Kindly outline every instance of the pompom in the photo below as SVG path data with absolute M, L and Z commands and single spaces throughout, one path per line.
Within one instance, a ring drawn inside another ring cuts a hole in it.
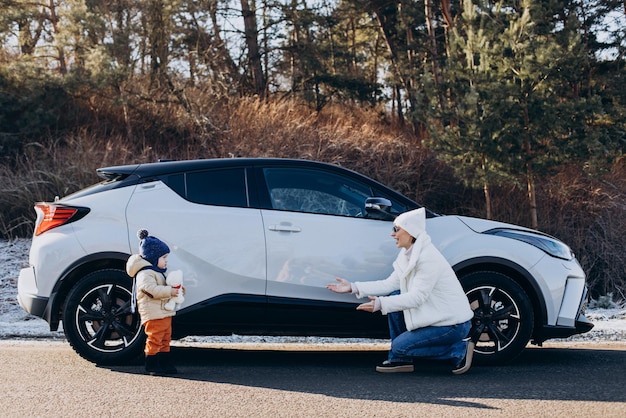
M 138 238 L 141 240 L 145 239 L 149 235 L 148 231 L 144 229 L 139 229 L 137 233 Z

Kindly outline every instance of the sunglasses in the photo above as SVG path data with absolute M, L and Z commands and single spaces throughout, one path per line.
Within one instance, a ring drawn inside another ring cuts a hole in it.
M 394 225 L 393 228 L 393 232 L 396 233 L 402 229 Z

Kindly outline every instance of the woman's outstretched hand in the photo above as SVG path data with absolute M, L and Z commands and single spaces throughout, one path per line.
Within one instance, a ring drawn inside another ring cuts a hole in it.
M 380 310 L 380 306 L 375 305 L 378 298 L 374 296 L 369 296 L 367 297 L 371 300 L 369 302 L 358 305 L 356 309 L 368 312 L 375 312 L 379 310 Z
M 326 288 L 334 292 L 339 293 L 349 293 L 352 291 L 352 287 L 350 282 L 344 279 L 338 277 L 334 279 L 338 282 L 336 283 L 331 283 L 326 285 Z

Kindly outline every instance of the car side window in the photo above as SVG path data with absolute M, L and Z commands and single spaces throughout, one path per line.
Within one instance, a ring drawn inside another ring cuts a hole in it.
M 354 181 L 346 177 L 335 174 L 313 169 L 289 168 L 265 168 L 264 173 L 267 187 L 269 192 L 271 202 L 273 209 L 292 211 L 356 217 L 365 217 L 364 205 L 365 199 L 370 196 L 371 190 L 368 185 Z
M 191 202 L 209 205 L 237 207 L 247 207 L 248 203 L 245 171 L 243 168 L 221 169 L 185 173 L 185 188 L 184 197 Z

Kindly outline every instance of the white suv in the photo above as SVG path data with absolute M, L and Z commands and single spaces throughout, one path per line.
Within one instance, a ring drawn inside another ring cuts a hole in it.
M 174 336 L 233 334 L 330 336 L 388 338 L 386 317 L 356 311 L 357 299 L 352 295 L 335 294 L 324 287 L 337 276 L 360 281 L 385 278 L 398 251 L 390 235 L 393 217 L 420 205 L 375 181 L 339 166 L 303 160 L 241 158 L 166 162 L 103 168 L 96 170 L 105 181 L 51 203 L 36 203 L 37 218 L 30 254 L 30 266 L 20 271 L 17 294 L 23 310 L 45 319 L 55 331 L 61 322 L 69 343 L 84 358 L 103 365 L 131 360 L 142 353 L 143 335 L 137 315 L 130 312 L 131 279 L 123 269 L 128 256 L 138 251 L 137 229 L 144 228 L 170 245 L 169 267 L 185 272 L 185 302 L 174 319 Z M 549 339 L 587 332 L 594 326 L 581 314 L 587 297 L 585 275 L 570 249 L 557 239 L 523 227 L 461 216 L 443 216 L 427 211 L 427 229 L 433 241 L 454 268 L 475 312 L 471 336 L 477 341 L 476 358 L 484 363 L 501 363 L 515 358 L 530 341 L 537 344 Z

